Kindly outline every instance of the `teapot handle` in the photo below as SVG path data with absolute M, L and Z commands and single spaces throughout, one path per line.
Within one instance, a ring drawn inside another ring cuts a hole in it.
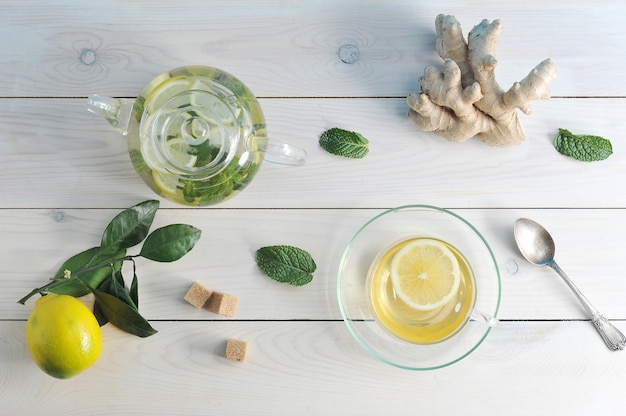
M 129 123 L 135 101 L 134 99 L 117 99 L 105 96 L 95 95 L 89 95 L 86 105 L 87 110 L 91 112 L 102 116 L 114 127 L 124 135 L 127 135 Z
M 307 158 L 307 154 L 306 150 L 300 147 L 291 145 L 281 141 L 269 141 L 261 150 L 265 152 L 265 160 L 271 163 L 293 166 L 301 166 L 305 164 Z

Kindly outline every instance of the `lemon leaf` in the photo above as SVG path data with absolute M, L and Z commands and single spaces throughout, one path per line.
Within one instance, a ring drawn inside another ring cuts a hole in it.
M 110 285 L 108 293 L 116 297 L 137 311 L 138 308 L 129 291 L 125 286 L 124 281 L 122 274 L 119 272 L 114 275 L 110 280 Z
M 132 294 L 132 287 L 130 291 L 125 287 L 123 275 L 122 275 L 121 271 L 116 271 L 115 275 L 105 280 L 97 289 L 101 292 L 109 294 L 115 297 L 126 304 L 133 309 L 137 311 L 138 309 L 138 303 L 136 298 L 136 294 Z M 94 302 L 93 312 L 101 327 L 109 321 L 100 307 L 100 303 Z M 135 274 L 133 282 L 137 279 Z
M 98 247 L 94 247 L 71 257 L 62 264 L 55 275 L 52 280 L 61 282 L 53 286 L 49 291 L 53 293 L 70 295 L 76 297 L 80 297 L 90 293 L 89 287 L 96 288 L 107 279 L 111 277 L 112 271 L 111 266 L 108 262 L 113 261 L 113 270 L 120 270 L 122 263 L 121 258 L 125 257 L 125 249 L 105 256 Z M 74 279 L 64 279 L 65 270 L 71 271 L 81 282 Z M 102 267 L 97 267 L 93 269 L 82 272 L 80 271 L 102 264 Z
M 146 238 L 139 255 L 150 260 L 161 262 L 170 262 L 178 260 L 193 248 L 201 235 L 201 230 L 186 224 L 173 224 L 158 229 L 154 231 Z
M 101 310 L 101 309 L 98 302 L 94 302 L 93 309 L 93 313 L 96 318 L 96 319 L 101 327 L 108 323 L 109 321 Z
M 138 299 L 138 280 L 136 272 L 134 270 L 133 274 L 133 278 L 131 284 L 130 291 L 130 295 L 131 299 L 136 307 L 138 308 L 139 304 Z M 133 266 L 134 268 L 134 264 L 133 262 Z
M 312 281 L 313 273 L 317 267 L 314 260 L 308 252 L 297 247 L 282 245 L 264 247 L 256 251 L 256 262 L 261 271 L 269 277 L 279 282 L 288 283 L 295 286 L 302 286 Z
M 122 249 L 129 248 L 138 244 L 145 239 L 159 206 L 159 201 L 153 200 L 148 200 L 127 209 L 118 214 L 108 225 L 103 234 L 101 244 L 101 250 L 105 253 L 113 252 Z
M 322 148 L 328 152 L 335 155 L 351 158 L 363 158 L 369 153 L 369 140 L 358 133 L 338 128 L 333 128 L 326 131 L 320 136 L 319 143 Z
M 99 310 L 108 321 L 115 326 L 131 334 L 141 337 L 147 337 L 158 332 L 149 324 L 147 320 L 140 315 L 136 309 L 128 305 L 113 295 L 107 293 L 97 289 L 93 291 Z

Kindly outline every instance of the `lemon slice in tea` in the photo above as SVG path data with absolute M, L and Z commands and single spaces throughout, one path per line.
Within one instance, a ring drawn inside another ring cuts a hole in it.
M 146 107 L 149 113 L 151 114 L 159 110 L 168 100 L 181 93 L 190 90 L 192 85 L 189 79 L 183 76 L 174 77 L 160 84 L 150 93 L 146 99 Z
M 176 176 L 166 173 L 164 174 L 157 171 L 153 171 L 152 174 L 155 185 L 166 195 L 173 196 L 181 196 L 183 191 L 178 188 L 178 179 Z
M 238 104 L 234 95 L 221 97 L 216 95 L 217 91 L 215 91 L 213 86 L 208 85 L 201 80 L 197 80 L 191 84 L 191 89 L 195 91 L 190 96 L 190 104 L 199 113 L 197 114 L 206 119 L 206 121 L 214 123 L 213 119 L 219 120 L 223 123 L 235 123 L 241 112 L 241 108 Z
M 195 153 L 192 146 L 187 143 L 183 138 L 178 137 L 166 141 L 167 152 L 172 162 L 180 166 L 186 167 L 190 168 L 195 166 L 198 157 Z
M 164 143 L 165 147 L 163 156 L 176 166 L 181 167 L 192 168 L 196 166 L 197 156 L 191 146 L 185 142 L 183 138 L 179 137 L 168 140 Z M 152 147 L 158 144 L 148 139 L 144 139 L 141 144 L 141 153 L 147 165 L 152 169 L 164 173 L 168 172 L 161 166 L 163 165 L 159 160 L 155 154 L 156 150 Z
M 408 306 L 414 309 L 424 311 L 434 310 L 448 303 L 458 291 L 460 283 L 460 270 L 458 261 L 452 251 L 441 242 L 433 239 L 420 239 L 408 244 L 396 253 L 392 260 L 391 267 L 391 278 L 394 290 L 399 298 Z
M 145 140 L 142 144 L 142 154 L 146 162 L 153 170 L 153 179 L 157 187 L 162 191 L 170 195 L 180 195 L 181 191 L 178 187 L 179 185 L 178 176 L 162 168 L 154 159 L 152 144 L 151 140 Z M 191 150 L 191 146 L 186 143 L 182 138 L 179 137 L 165 141 L 166 150 L 165 148 L 166 156 L 176 167 L 194 168 L 198 157 Z

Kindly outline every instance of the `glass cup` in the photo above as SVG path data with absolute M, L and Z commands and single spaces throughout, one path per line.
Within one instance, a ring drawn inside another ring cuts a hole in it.
M 381 361 L 402 368 L 414 370 L 430 370 L 444 367 L 459 361 L 474 351 L 486 338 L 492 328 L 498 325 L 497 315 L 500 303 L 501 289 L 499 270 L 493 253 L 486 240 L 474 226 L 462 217 L 445 209 L 427 205 L 409 205 L 388 210 L 374 217 L 361 227 L 350 241 L 343 254 L 338 271 L 337 291 L 342 316 L 351 334 L 366 351 Z M 383 280 L 389 276 L 389 260 L 405 244 L 420 239 L 427 239 L 445 245 L 458 260 L 461 282 L 455 296 L 441 307 L 430 311 L 416 311 L 403 305 L 392 306 L 396 300 L 390 283 Z

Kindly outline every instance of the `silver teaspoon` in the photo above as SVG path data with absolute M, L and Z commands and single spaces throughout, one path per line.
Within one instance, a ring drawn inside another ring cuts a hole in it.
M 555 270 L 562 278 L 576 296 L 609 349 L 614 350 L 623 350 L 626 343 L 626 337 L 602 315 L 587 299 L 557 264 L 554 259 L 555 251 L 555 244 L 550 234 L 539 224 L 529 219 L 521 218 L 514 223 L 514 234 L 517 245 L 522 255 L 531 263 L 540 266 L 548 266 Z

